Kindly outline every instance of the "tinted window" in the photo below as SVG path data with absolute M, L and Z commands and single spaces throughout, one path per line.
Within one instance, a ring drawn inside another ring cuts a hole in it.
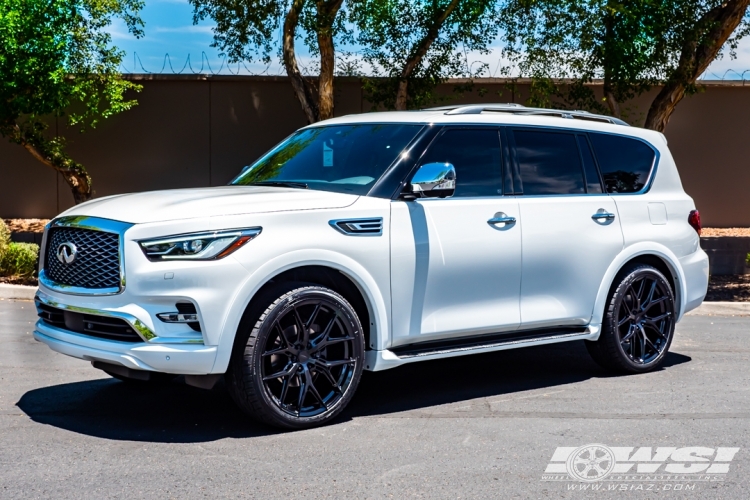
M 585 136 L 580 136 L 579 134 L 578 139 L 581 155 L 583 161 L 587 190 L 588 193 L 603 193 L 600 179 L 589 144 Z
M 456 170 L 456 189 L 454 197 L 496 196 L 502 194 L 501 161 L 501 152 L 498 129 L 456 129 L 448 130 L 437 138 L 420 162 L 422 164 L 437 162 L 447 162 L 453 164 Z
M 641 191 L 648 180 L 655 156 L 654 150 L 641 141 L 629 138 L 604 134 L 589 133 L 589 136 L 600 168 L 607 192 L 612 193 L 629 193 Z
M 516 157 L 523 186 L 523 195 L 581 194 L 585 192 L 581 161 L 575 135 L 564 133 L 523 130 L 514 130 L 513 134 L 515 142 Z
M 256 162 L 245 172 L 231 182 L 235 185 L 251 185 L 255 183 L 291 182 L 305 184 L 311 189 L 325 190 L 364 195 L 380 177 L 421 129 L 419 125 L 364 124 L 338 126 L 316 127 L 299 131 Z

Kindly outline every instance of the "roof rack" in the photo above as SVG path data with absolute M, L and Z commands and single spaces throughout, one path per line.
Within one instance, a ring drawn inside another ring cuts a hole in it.
M 620 125 L 629 126 L 626 122 L 617 118 L 604 115 L 593 114 L 582 110 L 563 110 L 527 107 L 516 103 L 499 103 L 494 104 L 454 105 L 424 109 L 424 111 L 445 111 L 445 115 L 480 114 L 484 112 L 498 112 L 515 114 L 519 115 L 552 116 L 570 119 L 576 119 L 602 122 Z

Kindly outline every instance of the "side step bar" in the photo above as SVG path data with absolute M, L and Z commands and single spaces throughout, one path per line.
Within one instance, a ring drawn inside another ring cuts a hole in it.
M 449 354 L 475 350 L 503 347 L 521 347 L 525 344 L 532 344 L 542 341 L 559 341 L 572 340 L 576 337 L 587 337 L 590 333 L 586 327 L 561 327 L 559 328 L 543 329 L 519 332 L 510 332 L 458 338 L 445 341 L 432 341 L 406 345 L 390 349 L 399 359 L 406 359 L 418 357 Z

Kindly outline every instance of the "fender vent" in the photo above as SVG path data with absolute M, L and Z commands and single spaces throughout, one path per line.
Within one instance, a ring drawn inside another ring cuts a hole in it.
M 358 236 L 378 236 L 382 235 L 383 227 L 383 218 L 371 218 L 369 219 L 355 219 L 333 220 L 329 221 L 329 224 L 335 229 L 344 234 Z

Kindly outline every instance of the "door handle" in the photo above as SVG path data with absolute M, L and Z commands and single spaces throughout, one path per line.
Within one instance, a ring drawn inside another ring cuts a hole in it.
M 516 223 L 516 217 L 508 216 L 502 213 L 497 216 L 492 218 L 487 221 L 489 225 L 502 224 L 506 224 L 511 225 Z
M 611 221 L 615 219 L 615 214 L 607 212 L 602 209 L 590 217 L 594 220 L 598 221 L 602 219 L 607 221 Z

